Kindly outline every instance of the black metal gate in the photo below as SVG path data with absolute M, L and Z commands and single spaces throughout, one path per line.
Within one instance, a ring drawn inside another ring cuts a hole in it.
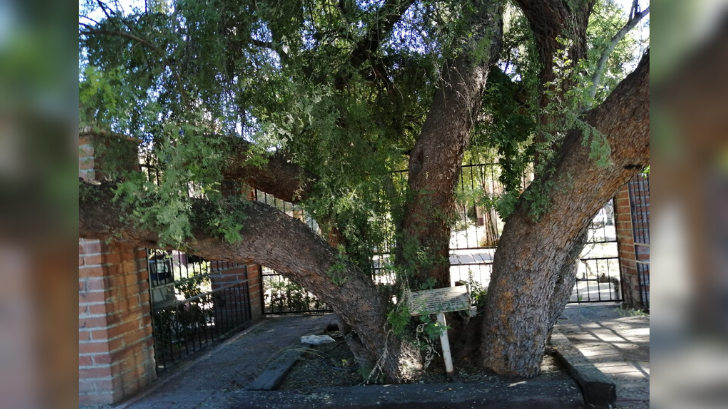
M 497 164 L 471 164 L 463 166 L 456 191 L 457 208 L 459 213 L 459 218 L 453 229 L 450 247 L 451 280 L 453 285 L 460 280 L 479 284 L 484 290 L 489 285 L 493 259 L 504 224 L 494 209 L 495 198 L 504 193 L 504 187 L 498 182 L 499 169 Z M 579 261 L 577 280 L 569 301 L 573 303 L 622 301 L 620 269 L 617 246 L 613 200 L 609 200 L 607 204 L 597 212 L 589 226 L 587 243 Z M 522 185 L 524 189 L 530 182 L 531 178 L 529 174 L 523 174 Z

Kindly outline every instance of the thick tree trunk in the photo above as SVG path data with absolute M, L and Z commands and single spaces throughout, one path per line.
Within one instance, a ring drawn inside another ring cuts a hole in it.
M 550 209 L 536 223 L 529 214 L 527 203 L 522 197 L 515 211 L 508 220 L 495 257 L 483 329 L 482 348 L 485 366 L 500 374 L 531 377 L 538 374 L 547 336 L 563 304 L 563 299 L 571 282 L 574 269 L 569 270 L 580 235 L 586 229 L 592 215 L 626 182 L 649 161 L 649 54 L 646 54 L 635 71 L 620 84 L 605 102 L 587 114 L 586 121 L 609 138 L 612 164 L 600 169 L 589 156 L 590 148 L 582 144 L 582 133 L 574 130 L 568 134 L 553 165 L 554 173 L 537 177 L 554 185 L 549 191 Z
M 422 130 L 410 155 L 408 183 L 412 199 L 408 204 L 404 224 L 404 250 L 401 259 L 417 272 L 413 285 L 424 283 L 430 279 L 435 279 L 435 287 L 450 287 L 449 266 L 449 245 L 454 205 L 454 190 L 465 150 L 469 142 L 473 124 L 481 106 L 489 66 L 498 56 L 502 39 L 502 3 L 495 1 L 482 1 L 475 5 L 477 12 L 472 18 L 473 36 L 466 41 L 466 50 L 457 58 L 447 63 Z M 416 247 L 430 258 L 427 262 L 413 259 L 417 256 L 407 252 Z M 473 56 L 483 40 L 489 45 L 478 61 Z
M 408 382 L 421 367 L 420 351 L 411 344 L 387 333 L 386 311 L 387 301 L 377 289 L 367 273 L 338 257 L 338 252 L 301 222 L 267 205 L 252 201 L 228 210 L 244 214 L 246 220 L 240 232 L 243 240 L 237 243 L 229 243 L 208 232 L 205 215 L 213 212 L 214 206 L 205 200 L 193 200 L 191 227 L 195 238 L 186 243 L 187 251 L 206 258 L 245 263 L 254 262 L 269 266 L 316 295 L 333 308 L 339 318 L 356 332 L 362 345 L 378 360 L 389 381 L 396 382 Z M 112 184 L 92 185 L 83 183 L 80 187 L 79 237 L 109 239 L 138 246 L 158 247 L 158 235 L 151 226 L 138 226 L 130 220 L 121 222 L 119 215 L 130 214 L 133 210 L 113 201 Z

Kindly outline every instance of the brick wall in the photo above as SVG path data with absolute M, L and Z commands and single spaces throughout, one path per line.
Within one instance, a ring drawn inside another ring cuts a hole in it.
M 142 249 L 136 249 L 119 244 L 106 244 L 98 240 L 79 239 L 79 400 L 81 404 L 111 404 L 129 396 L 147 386 L 156 378 L 150 310 L 149 288 L 146 264 L 146 252 Z
M 622 290 L 625 304 L 632 307 L 640 305 L 639 296 L 638 279 L 636 267 L 636 261 L 634 243 L 632 231 L 632 225 L 628 187 L 626 183 L 618 192 L 615 198 L 616 229 L 618 248 L 620 267 L 622 278 Z

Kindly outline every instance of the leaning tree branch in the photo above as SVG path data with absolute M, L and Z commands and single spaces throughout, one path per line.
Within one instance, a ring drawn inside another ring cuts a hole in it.
M 583 136 L 581 130 L 573 130 L 568 133 L 554 163 L 553 177 L 557 179 L 551 198 L 559 196 L 564 201 L 576 194 L 603 188 L 608 200 L 621 185 L 627 182 L 635 173 L 649 164 L 650 157 L 649 130 L 649 67 L 650 55 L 648 49 L 641 59 L 635 71 L 622 80 L 602 104 L 587 112 L 584 117 L 585 122 L 605 136 L 609 142 L 611 163 L 605 168 L 599 168 L 590 156 L 590 147 L 583 144 Z M 593 212 L 586 212 L 585 218 L 587 224 L 592 214 L 606 201 L 599 198 Z M 570 179 L 565 175 L 571 175 L 574 179 Z M 587 180 L 589 175 L 594 180 Z M 565 189 L 560 191 L 558 185 Z
M 190 226 L 194 237 L 184 243 L 185 250 L 205 258 L 243 263 L 258 263 L 274 269 L 295 283 L 307 289 L 329 305 L 345 323 L 355 329 L 362 343 L 372 355 L 381 356 L 385 372 L 391 380 L 409 380 L 403 361 L 412 360 L 416 350 L 403 341 L 382 336 L 386 324 L 386 301 L 367 273 L 340 257 L 338 251 L 319 237 L 305 224 L 272 207 L 256 201 L 245 202 L 244 206 L 227 203 L 230 212 L 237 212 L 246 218 L 239 232 L 243 239 L 233 244 L 210 232 L 207 215 L 216 211 L 216 205 L 206 200 L 192 199 Z M 81 182 L 79 188 L 79 237 L 94 239 L 109 239 L 132 246 L 160 248 L 158 227 L 149 225 L 143 226 L 129 217 L 119 218 L 125 214 L 134 214 L 134 207 L 114 200 L 114 183 L 104 183 L 97 185 Z
M 640 13 L 634 9 L 635 14 L 611 39 L 607 47 L 602 53 L 598 62 L 594 73 L 591 79 L 592 84 L 589 90 L 590 101 L 591 99 L 592 101 L 595 96 L 603 74 L 606 68 L 606 64 L 609 57 L 618 43 L 649 13 L 650 7 L 648 7 Z
M 327 288 L 332 286 L 319 281 L 326 278 L 325 270 L 338 261 L 336 249 L 332 248 L 305 224 L 268 205 L 255 201 L 246 201 L 242 206 L 233 202 L 223 202 L 227 212 L 234 212 L 241 215 L 245 221 L 240 233 L 243 239 L 236 243 L 227 242 L 209 229 L 209 215 L 216 212 L 216 204 L 203 199 L 191 199 L 190 227 L 193 237 L 184 243 L 184 247 L 202 257 L 242 263 L 254 262 L 263 264 L 292 277 L 307 288 Z M 114 200 L 115 183 L 105 182 L 98 184 L 81 182 L 79 188 L 79 237 L 94 239 L 112 239 L 116 242 L 137 246 L 160 247 L 158 226 L 141 225 L 130 217 L 119 217 L 133 213 L 133 205 L 128 205 L 119 200 Z M 302 254 L 286 254 L 306 246 Z

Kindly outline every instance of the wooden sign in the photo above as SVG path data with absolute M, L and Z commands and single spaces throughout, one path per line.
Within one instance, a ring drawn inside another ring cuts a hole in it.
M 413 292 L 409 292 L 406 297 L 409 311 L 412 316 L 437 313 L 437 319 L 440 325 L 445 329 L 446 325 L 444 312 L 449 312 L 470 309 L 471 303 L 469 293 L 469 287 L 467 286 L 460 286 Z M 450 349 L 447 331 L 443 331 L 440 337 L 447 378 L 452 380 L 454 376 L 454 369 Z
M 457 286 L 455 287 L 441 288 L 437 289 L 414 292 L 409 293 L 407 300 L 407 306 L 412 316 L 464 310 L 468 310 L 471 303 L 469 293 L 468 286 Z

